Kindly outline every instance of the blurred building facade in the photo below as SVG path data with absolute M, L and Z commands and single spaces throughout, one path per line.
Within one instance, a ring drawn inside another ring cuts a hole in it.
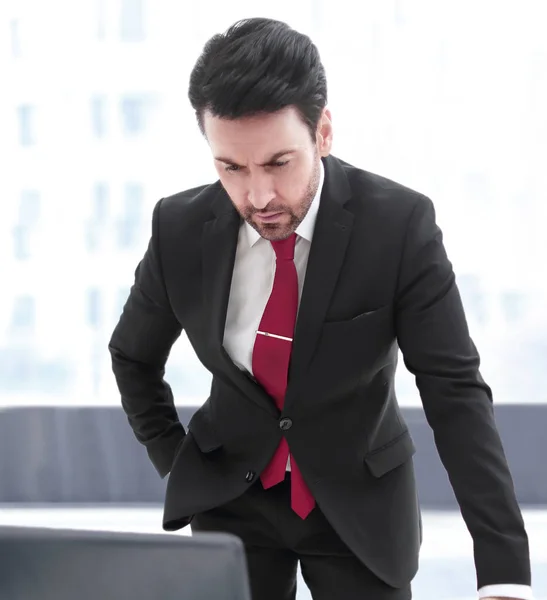
M 148 243 L 152 208 L 160 197 L 216 179 L 206 145 L 199 133 L 186 95 L 189 73 L 206 40 L 239 18 L 262 15 L 283 19 L 315 39 L 327 69 L 336 136 L 334 153 L 352 163 L 414 187 L 432 197 L 459 282 L 471 330 L 483 358 L 483 371 L 499 402 L 547 402 L 547 315 L 546 255 L 547 190 L 547 42 L 540 25 L 546 11 L 541 1 L 524 1 L 507 8 L 492 2 L 450 4 L 421 1 L 363 2 L 359 18 L 347 18 L 356 8 L 351 1 L 310 0 L 295 4 L 284 0 L 266 12 L 251 2 L 238 2 L 235 10 L 222 3 L 178 3 L 173 0 L 96 0 L 40 2 L 7 0 L 0 8 L 0 66 L 5 86 L 0 97 L 0 155 L 2 159 L 0 218 L 0 404 L 118 404 L 106 346 L 132 283 L 133 272 Z M 173 351 L 166 374 L 180 404 L 202 403 L 208 392 L 209 378 L 183 335 Z M 402 405 L 419 402 L 414 383 L 401 364 L 399 386 Z

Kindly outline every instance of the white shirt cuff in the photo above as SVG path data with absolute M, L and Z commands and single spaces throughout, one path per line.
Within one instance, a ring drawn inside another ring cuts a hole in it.
M 491 597 L 510 598 L 517 598 L 520 600 L 534 600 L 531 586 L 511 584 L 501 584 L 497 585 L 491 585 L 478 589 L 479 599 Z

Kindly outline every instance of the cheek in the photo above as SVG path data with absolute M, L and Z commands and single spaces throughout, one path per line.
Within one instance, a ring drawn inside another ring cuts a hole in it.
M 246 186 L 243 177 L 233 177 L 227 176 L 229 177 L 225 177 L 221 180 L 226 190 L 229 190 L 235 194 L 240 196 L 245 195 L 246 191 Z
M 290 199 L 298 198 L 305 192 L 307 185 L 306 172 L 302 169 L 296 169 L 280 178 L 278 190 L 285 198 Z

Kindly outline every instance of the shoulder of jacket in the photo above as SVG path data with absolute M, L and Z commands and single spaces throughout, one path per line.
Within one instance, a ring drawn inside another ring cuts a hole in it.
M 221 187 L 220 181 L 218 181 L 212 184 L 203 185 L 179 192 L 161 199 L 158 204 L 160 205 L 162 213 L 166 212 L 170 215 L 182 212 L 196 210 L 198 211 L 210 209 L 211 204 Z

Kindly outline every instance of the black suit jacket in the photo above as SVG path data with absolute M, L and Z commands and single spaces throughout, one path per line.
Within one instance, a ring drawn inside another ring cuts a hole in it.
M 494 419 L 491 392 L 479 373 L 479 357 L 468 330 L 452 267 L 447 257 L 431 200 L 416 192 L 331 157 L 324 159 L 325 178 L 296 329 L 285 405 L 282 415 L 262 388 L 232 363 L 222 344 L 240 218 L 219 182 L 162 199 L 155 207 L 150 244 L 136 271 L 134 285 L 109 345 L 123 406 L 138 440 L 145 445 L 160 476 L 168 476 L 163 527 L 174 531 L 190 523 L 192 515 L 233 499 L 254 483 L 285 435 L 305 479 L 325 515 L 349 547 L 376 574 L 394 587 L 407 585 L 417 571 L 421 524 L 412 460 L 415 449 L 395 396 L 394 379 L 399 347 L 407 368 L 415 375 L 425 412 L 464 518 L 473 537 L 478 586 L 501 583 L 530 584 L 528 540 Z M 162 377 L 170 350 L 183 328 L 201 362 L 213 375 L 210 397 L 194 415 L 186 433 L 177 416 L 170 387 Z M 282 431 L 279 419 L 289 417 L 293 426 Z

